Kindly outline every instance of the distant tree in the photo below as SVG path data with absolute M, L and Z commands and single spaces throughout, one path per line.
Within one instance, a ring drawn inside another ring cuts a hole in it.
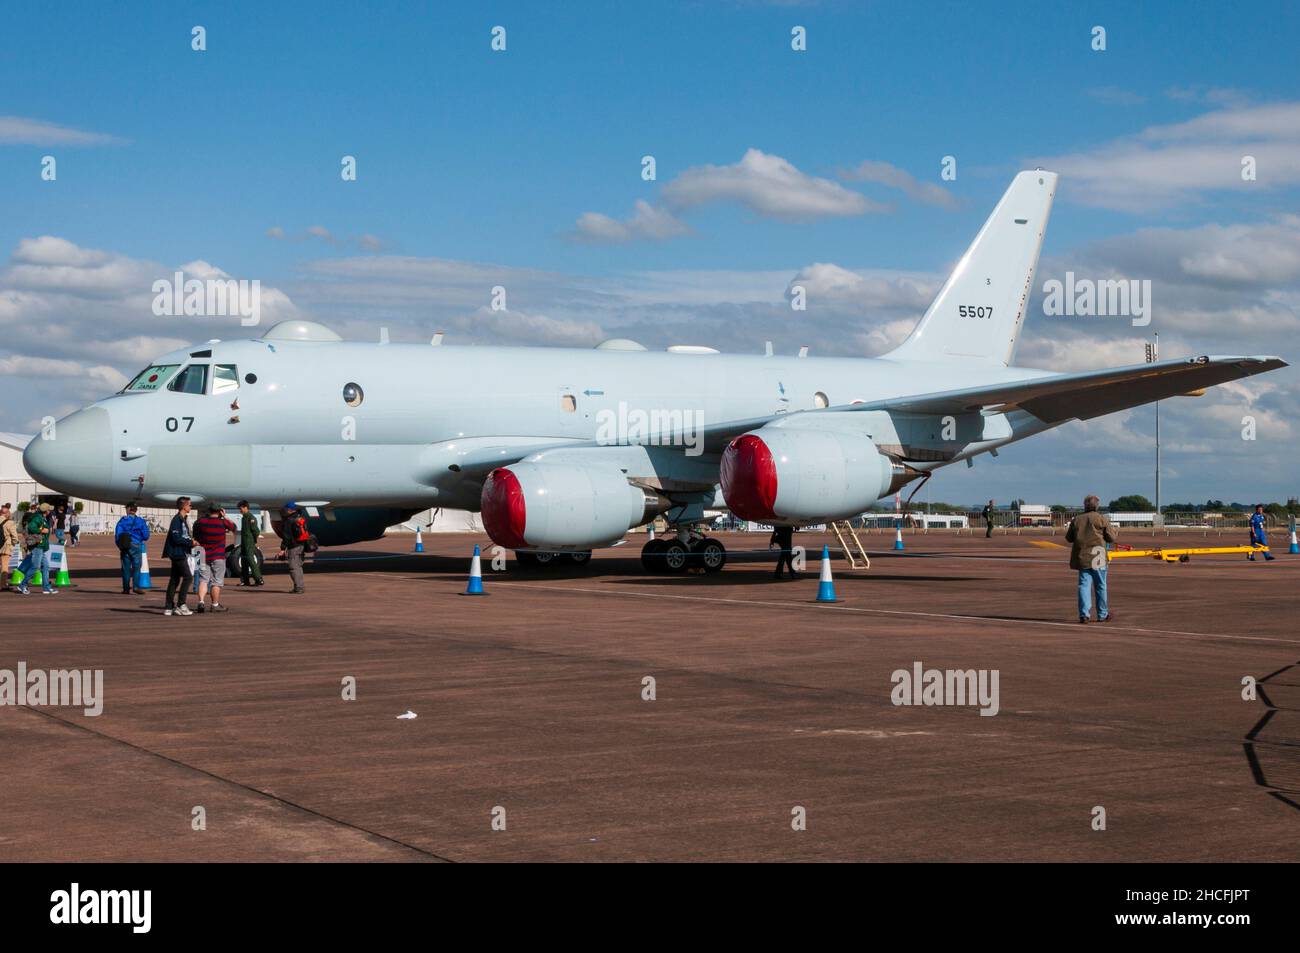
M 1064 505 L 1060 504 L 1051 504 L 1051 512 L 1056 513 L 1061 513 L 1068 512 L 1068 508 Z
M 79 514 L 83 512 L 84 508 L 84 501 L 76 501 L 74 505 L 75 511 Z
M 1122 496 L 1110 502 L 1106 509 L 1112 512 L 1154 512 L 1154 504 L 1144 496 L 1135 494 Z

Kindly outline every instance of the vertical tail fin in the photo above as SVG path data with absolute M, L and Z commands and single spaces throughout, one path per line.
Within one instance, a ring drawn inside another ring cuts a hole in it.
M 1024 171 L 1017 175 L 911 335 L 886 357 L 891 360 L 1010 365 L 1014 357 L 1030 294 L 1058 177 L 1054 172 Z

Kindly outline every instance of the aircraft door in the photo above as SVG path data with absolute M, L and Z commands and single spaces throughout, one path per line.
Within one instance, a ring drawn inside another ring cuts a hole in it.
M 589 393 L 585 393 L 572 385 L 562 385 L 557 388 L 555 399 L 555 418 L 558 428 L 558 434 L 564 436 L 576 436 L 584 434 L 588 431 L 592 411 Z

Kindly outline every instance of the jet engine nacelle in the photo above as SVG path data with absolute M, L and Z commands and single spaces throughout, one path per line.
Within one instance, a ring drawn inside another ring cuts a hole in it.
M 774 427 L 764 427 L 731 440 L 721 460 L 721 483 L 725 501 L 733 513 L 747 520 L 766 523 L 811 523 L 846 518 L 859 514 L 880 498 L 922 474 L 883 455 L 868 436 L 842 432 Z
M 668 500 L 630 484 L 619 467 L 593 467 L 542 463 L 521 463 L 494 470 L 485 481 L 481 497 L 481 513 L 485 529 L 496 543 L 509 549 L 529 549 L 582 551 L 613 543 L 633 527 L 643 524 L 668 507 Z

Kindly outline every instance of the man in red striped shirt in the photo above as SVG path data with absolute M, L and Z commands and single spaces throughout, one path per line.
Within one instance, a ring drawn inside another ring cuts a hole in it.
M 210 612 L 224 612 L 227 608 L 219 603 L 220 593 L 224 580 L 226 565 L 226 533 L 237 532 L 236 526 L 227 518 L 219 504 L 214 501 L 208 504 L 206 514 L 195 522 L 191 533 L 195 543 L 203 548 L 203 557 L 200 572 L 197 612 L 205 612 L 205 595 L 210 589 L 212 596 Z

